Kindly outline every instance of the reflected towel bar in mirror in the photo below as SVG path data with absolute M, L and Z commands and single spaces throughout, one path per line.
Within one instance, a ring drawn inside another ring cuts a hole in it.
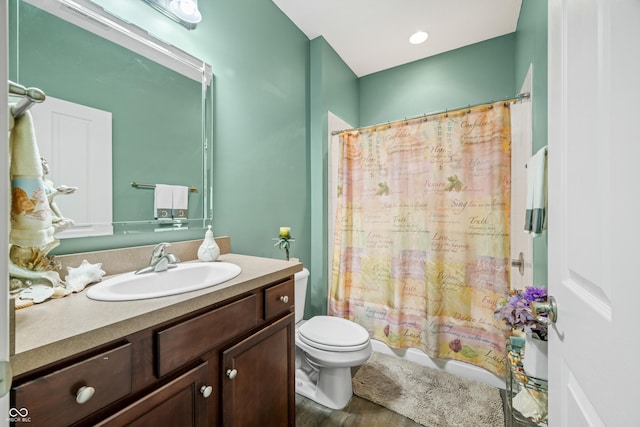
M 43 91 L 37 88 L 27 88 L 19 84 L 13 82 L 8 80 L 9 94 L 15 96 L 24 97 L 16 105 L 12 107 L 11 112 L 14 118 L 17 118 L 23 114 L 36 103 L 41 103 L 47 98 Z
M 150 184 L 138 183 L 134 181 L 134 182 L 131 183 L 131 186 L 135 188 L 143 188 L 152 189 L 156 187 L 156 185 L 154 184 Z M 190 192 L 198 192 L 197 187 L 190 186 L 189 189 Z

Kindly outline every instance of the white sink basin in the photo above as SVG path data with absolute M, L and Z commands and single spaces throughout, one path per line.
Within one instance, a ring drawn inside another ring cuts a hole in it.
M 241 268 L 234 264 L 226 262 L 210 262 L 208 263 L 182 263 L 166 271 L 145 273 L 137 275 L 132 272 L 112 277 L 90 287 L 87 292 L 88 297 L 95 300 L 110 301 L 122 301 L 154 298 L 180 294 L 217 285 L 236 277 L 241 272 Z

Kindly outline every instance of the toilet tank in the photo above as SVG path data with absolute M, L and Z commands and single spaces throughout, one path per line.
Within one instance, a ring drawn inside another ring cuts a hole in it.
M 299 321 L 303 320 L 308 280 L 310 273 L 305 267 L 301 272 L 295 273 L 294 277 L 295 295 L 295 321 L 296 325 Z

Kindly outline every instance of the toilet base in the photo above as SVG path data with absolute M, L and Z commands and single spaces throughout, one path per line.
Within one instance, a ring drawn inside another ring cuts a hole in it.
M 353 395 L 351 369 L 356 366 L 360 366 L 368 360 L 372 353 L 371 344 L 368 338 L 364 346 L 354 342 L 353 350 L 346 351 L 342 348 L 326 345 L 320 348 L 310 345 L 302 339 L 299 334 L 300 324 L 297 324 L 295 341 L 296 345 L 296 380 L 295 392 L 315 402 L 332 409 L 341 409 L 345 407 Z M 355 326 L 363 329 L 366 336 L 366 331 L 360 325 Z
M 307 365 L 305 369 L 301 368 L 296 369 L 296 383 L 295 392 L 331 409 L 341 409 L 345 407 L 353 395 L 352 388 L 351 368 L 347 367 L 329 368 L 325 367 L 318 370 Z M 314 371 L 309 371 L 310 367 Z

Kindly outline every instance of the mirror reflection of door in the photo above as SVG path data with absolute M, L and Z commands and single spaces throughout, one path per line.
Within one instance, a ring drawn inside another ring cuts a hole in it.
M 74 226 L 56 235 L 56 238 L 99 236 L 113 234 L 112 219 L 112 113 L 51 97 L 47 97 L 46 101 L 31 109 L 35 132 L 41 156 L 47 160 L 49 172 L 46 178 L 56 186 L 62 185 L 79 188 L 71 194 L 56 196 L 55 203 L 64 217 L 74 221 Z M 90 182 L 91 188 L 82 187 Z

